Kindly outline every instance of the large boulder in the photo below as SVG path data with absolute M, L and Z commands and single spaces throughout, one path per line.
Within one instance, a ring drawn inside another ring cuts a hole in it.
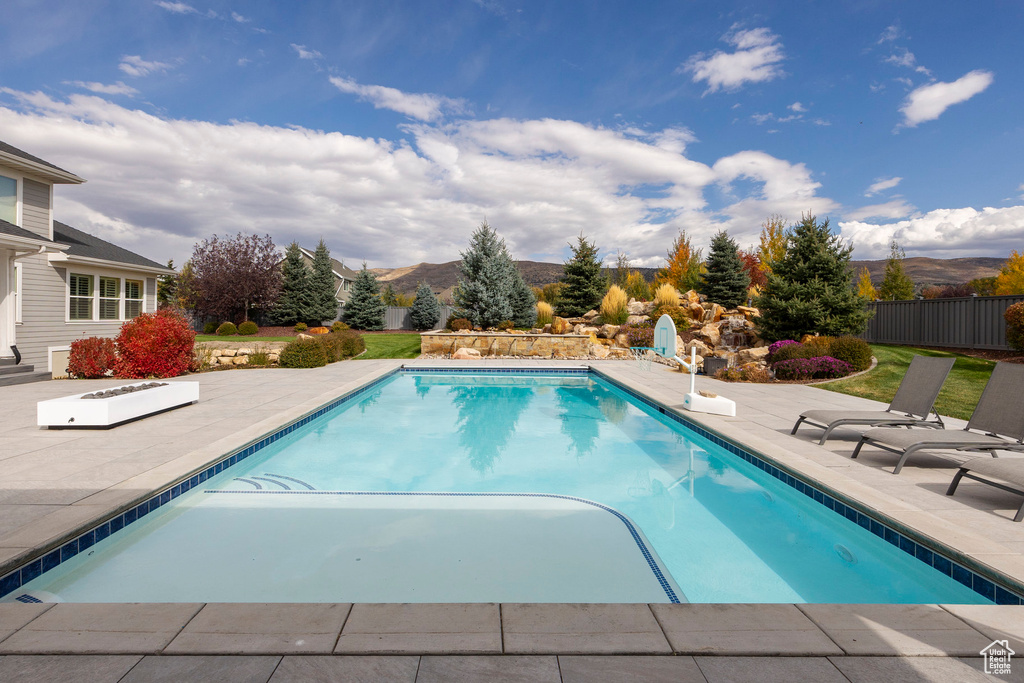
M 695 364 L 696 368 L 700 368 L 704 361 L 704 357 L 699 354 L 695 356 Z M 677 364 L 676 369 L 680 372 L 688 373 L 681 364 Z M 691 359 L 689 355 L 687 355 L 684 360 L 689 364 Z
M 555 315 L 550 326 L 550 332 L 553 334 L 568 334 L 572 328 L 568 320 Z
M 624 333 L 620 333 L 615 336 L 615 342 L 620 348 L 628 349 L 630 346 L 628 335 Z
M 579 334 L 590 336 L 592 339 L 596 340 L 600 331 L 600 328 L 592 326 L 587 326 L 583 325 L 585 326 L 580 326 Z
M 738 306 L 737 311 L 741 312 L 745 317 L 748 321 L 753 321 L 754 318 L 760 317 L 760 313 L 758 308 L 754 307 Z
M 593 309 L 582 315 L 586 320 L 591 321 L 599 316 L 599 312 Z
M 704 323 L 719 322 L 722 318 L 722 316 L 725 312 L 725 308 L 717 303 L 712 303 L 704 307 L 705 310 Z
M 694 290 L 692 289 L 682 294 L 682 300 L 684 304 L 700 304 L 700 295 Z
M 601 326 L 597 334 L 598 338 L 610 339 L 614 339 L 618 333 L 619 327 L 618 325 L 605 324 Z
M 702 322 L 706 314 L 706 312 L 702 305 L 698 302 L 694 302 L 686 305 L 685 308 L 691 319 Z
M 765 360 L 769 350 L 767 346 L 762 347 L 742 349 L 738 352 L 737 361 L 740 364 Z
M 681 348 L 688 358 L 692 350 L 695 348 L 698 356 L 709 356 L 712 352 L 711 348 L 699 339 L 695 339 L 686 343 Z
M 627 304 L 627 310 L 630 316 L 638 316 L 645 315 L 647 311 L 647 308 L 644 302 L 641 302 L 631 298 Z
M 601 359 L 607 358 L 610 354 L 609 348 L 600 344 L 592 344 L 590 348 L 590 354 L 596 358 Z
M 472 348 L 460 348 L 453 354 L 452 358 L 458 360 L 481 359 L 481 352 Z
M 718 325 L 711 323 L 706 324 L 693 334 L 707 341 L 711 347 L 717 346 L 721 341 L 721 333 Z
M 627 324 L 636 324 L 645 321 L 649 319 L 649 317 L 645 315 L 638 315 L 630 314 L 627 319 Z

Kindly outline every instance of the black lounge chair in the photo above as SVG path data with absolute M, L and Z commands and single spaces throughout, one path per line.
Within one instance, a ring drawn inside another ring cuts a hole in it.
M 818 442 L 822 446 L 836 428 L 851 425 L 866 425 L 878 427 L 883 425 L 932 427 L 938 429 L 944 429 L 941 417 L 935 412 L 935 419 L 929 419 L 937 396 L 954 363 L 956 358 L 914 356 L 889 407 L 883 411 L 811 410 L 803 412 L 792 429 L 791 434 L 795 434 L 800 426 L 805 423 L 826 429 Z
M 857 458 L 863 446 L 868 443 L 901 455 L 893 473 L 898 475 L 909 456 L 922 449 L 956 450 L 962 452 L 989 451 L 995 458 L 1000 450 L 1024 452 L 1024 401 L 1021 396 L 1024 391 L 1024 366 L 1001 362 L 996 365 L 970 420 L 964 430 L 923 431 L 877 428 L 866 431 L 851 456 Z
M 996 459 L 984 458 L 976 458 L 963 463 L 948 488 L 946 495 L 952 496 L 963 478 L 967 478 L 1013 493 L 1024 495 L 1024 490 L 1016 488 L 991 480 L 993 478 L 1019 486 L 1024 488 L 1024 458 L 1013 457 Z M 1024 503 L 1023 502 L 1012 521 L 1018 522 L 1024 520 Z

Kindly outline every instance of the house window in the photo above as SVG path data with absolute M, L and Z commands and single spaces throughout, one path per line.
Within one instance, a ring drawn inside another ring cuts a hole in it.
M 93 276 L 89 275 L 71 274 L 69 278 L 69 290 L 70 294 L 69 309 L 69 316 L 71 320 L 93 320 Z
M 0 219 L 12 224 L 16 224 L 17 220 L 17 180 L 0 175 Z
M 350 282 L 346 280 L 347 281 L 344 281 L 343 287 L 344 291 L 350 291 Z
M 116 320 L 120 319 L 120 284 L 119 278 L 99 277 L 99 318 L 102 320 Z
M 143 301 L 143 284 L 141 281 L 125 280 L 125 319 L 131 319 L 138 316 L 142 313 Z

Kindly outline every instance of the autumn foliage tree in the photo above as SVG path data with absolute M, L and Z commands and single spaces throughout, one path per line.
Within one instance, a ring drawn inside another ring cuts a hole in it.
M 994 289 L 996 295 L 1009 295 L 1024 294 L 1024 255 L 1014 250 L 1002 268 L 1000 274 L 996 276 Z
M 781 215 L 773 214 L 762 224 L 762 230 L 760 234 L 760 241 L 757 253 L 762 271 L 766 273 L 772 272 L 773 266 L 784 258 L 787 248 L 787 240 L 791 231 L 787 228 L 786 223 Z
M 767 277 L 760 258 L 756 250 L 751 249 L 750 251 L 744 250 L 739 250 L 738 254 L 743 266 L 743 268 L 750 280 L 750 286 L 759 290 L 765 286 L 767 282 Z
M 699 288 L 700 279 L 703 269 L 701 250 L 692 247 L 690 238 L 686 236 L 685 230 L 680 232 L 667 254 L 667 265 L 657 273 L 655 285 L 670 284 L 681 292 Z
M 192 298 L 188 307 L 221 320 L 247 319 L 251 310 L 268 310 L 276 302 L 281 286 L 280 256 L 269 235 L 262 236 L 239 233 L 235 237 L 221 238 L 216 235 L 195 245 L 190 263 L 188 290 Z
M 862 297 L 869 301 L 874 301 L 878 299 L 878 293 L 872 282 L 870 274 L 867 267 L 862 267 L 859 273 L 857 284 L 857 292 L 858 296 Z

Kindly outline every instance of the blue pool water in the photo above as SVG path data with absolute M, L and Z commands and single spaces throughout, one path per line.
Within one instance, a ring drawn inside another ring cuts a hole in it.
M 984 597 L 836 513 L 596 377 L 407 373 L 398 374 L 269 446 L 24 586 L 72 601 L 623 601 L 893 603 L 984 603 Z

